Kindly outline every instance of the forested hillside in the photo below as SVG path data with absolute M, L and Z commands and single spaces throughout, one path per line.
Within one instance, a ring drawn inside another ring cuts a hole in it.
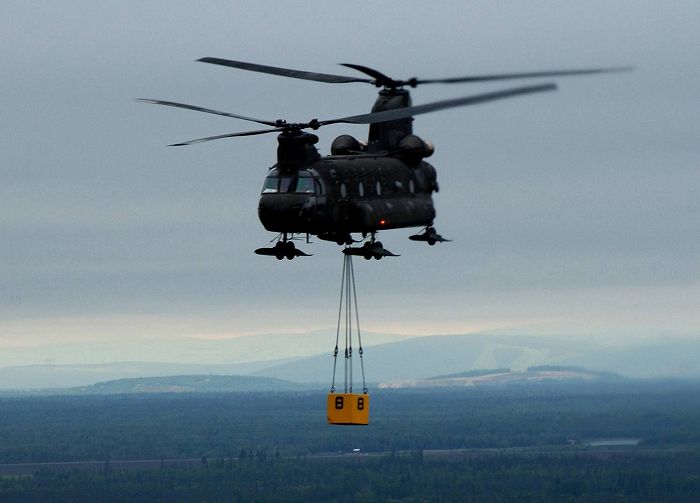
M 544 383 L 481 387 L 372 391 L 370 426 L 360 427 L 326 425 L 324 392 L 186 393 L 0 398 L 0 501 L 385 501 L 392 499 L 399 501 L 692 501 L 700 487 L 700 397 L 698 381 L 624 381 Z M 7 465 L 12 463 L 96 461 L 91 464 L 28 466 Z M 120 460 L 153 460 L 148 471 Z M 174 468 L 168 460 L 188 458 L 187 467 Z

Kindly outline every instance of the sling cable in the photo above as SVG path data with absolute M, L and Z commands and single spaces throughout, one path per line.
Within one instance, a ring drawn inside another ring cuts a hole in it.
M 333 373 L 330 391 L 327 396 L 327 415 L 328 423 L 340 425 L 367 425 L 369 420 L 369 397 L 365 379 L 363 352 L 360 329 L 352 255 L 345 253 L 344 257 L 335 348 L 333 354 Z M 353 350 L 352 345 L 353 331 L 356 332 L 362 380 L 362 393 L 353 393 Z M 343 393 L 336 393 L 336 381 L 337 359 L 342 326 L 345 340 L 343 383 Z

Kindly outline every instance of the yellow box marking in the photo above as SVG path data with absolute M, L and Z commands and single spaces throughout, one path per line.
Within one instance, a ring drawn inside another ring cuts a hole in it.
M 329 393 L 327 396 L 327 415 L 328 423 L 342 425 L 367 425 L 369 420 L 369 410 L 370 402 L 368 394 L 343 393 Z

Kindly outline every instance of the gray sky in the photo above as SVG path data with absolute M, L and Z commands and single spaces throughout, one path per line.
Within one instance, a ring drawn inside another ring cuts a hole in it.
M 410 334 L 462 333 L 481 329 L 515 333 L 554 333 L 615 338 L 659 334 L 700 335 L 700 33 L 700 5 L 696 1 L 374 2 L 248 2 L 80 1 L 49 2 L 5 0 L 0 21 L 0 111 L 0 349 L 81 341 L 139 341 L 172 337 L 229 337 L 243 334 L 300 332 L 334 326 L 342 257 L 337 246 L 323 241 L 306 247 L 314 258 L 280 262 L 251 253 L 274 237 L 257 222 L 257 200 L 266 169 L 276 160 L 274 134 L 170 149 L 167 143 L 250 128 L 246 122 L 133 102 L 138 97 L 178 101 L 264 118 L 303 121 L 364 113 L 372 106 L 377 90 L 362 84 L 331 85 L 273 77 L 193 62 L 199 57 L 213 56 L 314 71 L 353 75 L 335 64 L 353 61 L 401 78 L 624 65 L 636 65 L 634 73 L 556 79 L 559 91 L 417 117 L 414 131 L 437 145 L 432 161 L 443 189 L 436 196 L 438 231 L 455 242 L 431 247 L 407 240 L 412 230 L 384 232 L 382 242 L 402 258 L 356 264 L 363 324 L 370 329 Z M 500 83 L 489 85 L 424 86 L 411 92 L 415 104 L 508 87 Z M 319 131 L 321 152 L 328 153 L 331 140 L 343 132 L 366 138 L 365 126 L 331 126 Z M 111 354 L 98 352 L 94 360 L 110 360 Z

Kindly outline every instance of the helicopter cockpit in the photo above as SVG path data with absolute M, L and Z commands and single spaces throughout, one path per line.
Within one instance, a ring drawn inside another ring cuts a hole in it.
M 322 186 L 319 180 L 308 171 L 299 171 L 293 174 L 281 173 L 276 169 L 272 169 L 266 178 L 262 190 L 262 194 L 284 193 L 309 194 L 322 194 Z
M 270 169 L 263 186 L 258 209 L 259 218 L 265 229 L 276 232 L 288 232 L 295 233 L 312 232 L 316 220 L 323 217 L 323 211 L 325 207 L 325 199 L 323 185 L 316 172 L 311 170 L 301 170 L 293 172 L 289 172 L 275 168 Z

